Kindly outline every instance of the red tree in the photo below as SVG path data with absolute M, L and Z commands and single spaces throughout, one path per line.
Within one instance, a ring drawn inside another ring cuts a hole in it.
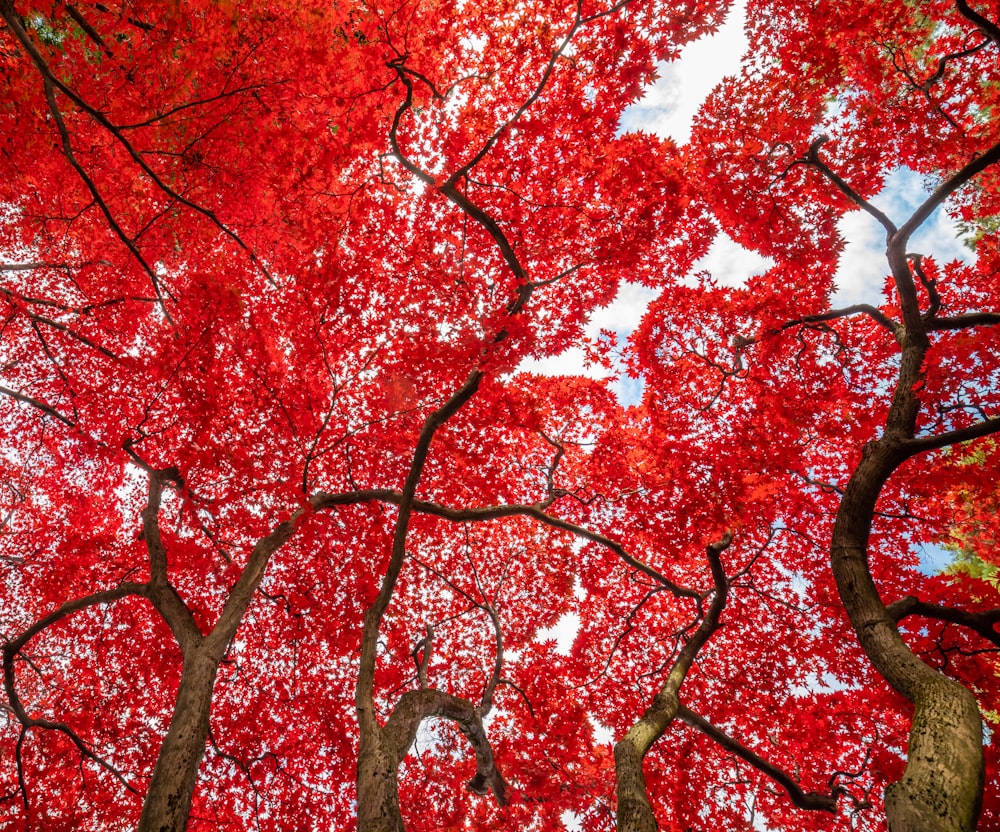
M 682 45 L 717 28 L 727 8 L 653 0 L 491 3 L 1 2 L 0 412 L 3 518 L 0 557 L 4 690 L 0 755 L 0 828 L 45 830 L 561 829 L 572 820 L 588 830 L 752 829 L 968 830 L 1000 824 L 995 768 L 1000 605 L 995 584 L 923 574 L 916 547 L 976 530 L 978 557 L 995 561 L 996 445 L 1000 422 L 998 10 L 965 3 L 750 3 L 748 59 L 705 103 L 688 146 L 620 130 L 620 116 Z M 859 207 L 884 226 L 887 242 L 885 302 L 831 307 L 842 214 Z M 641 402 L 619 402 L 605 381 L 520 373 L 524 361 L 583 345 L 593 363 L 624 367 L 645 382 Z M 628 343 L 586 342 L 584 325 L 629 280 L 659 293 Z M 691 271 L 719 228 L 776 264 L 736 290 Z M 973 262 L 942 262 L 910 248 L 911 235 L 938 209 L 968 227 Z M 927 179 L 927 198 L 906 216 L 890 216 L 871 203 L 887 174 L 905 167 Z M 571 651 L 560 652 L 545 634 L 565 617 L 578 625 Z

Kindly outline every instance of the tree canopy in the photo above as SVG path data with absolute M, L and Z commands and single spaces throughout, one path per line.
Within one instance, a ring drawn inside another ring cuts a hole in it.
M 683 46 L 718 29 L 729 5 L 671 0 L 350 0 L 0 1 L 0 642 L 0 828 L 16 830 L 563 830 L 872 830 L 956 832 L 1000 826 L 997 538 L 1000 411 L 1000 8 L 964 0 L 747 0 L 748 55 L 704 102 L 686 145 L 622 127 L 622 116 Z M 841 217 L 865 210 L 886 232 L 882 302 L 835 306 Z M 587 322 L 629 282 L 656 294 L 631 336 L 588 338 Z M 774 264 L 736 288 L 695 266 L 721 232 Z M 620 401 L 607 378 L 527 373 L 526 362 L 581 348 L 591 366 L 641 382 L 636 401 Z M 962 226 L 971 256 L 952 262 L 912 247 L 913 234 L 938 211 Z M 887 176 L 903 169 L 925 180 L 924 200 L 897 216 L 875 206 Z M 928 575 L 920 550 L 957 544 L 978 567 Z M 563 650 L 551 635 L 560 622 L 573 638 Z

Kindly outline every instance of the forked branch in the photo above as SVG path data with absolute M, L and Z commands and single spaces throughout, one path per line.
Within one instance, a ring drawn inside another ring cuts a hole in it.
M 22 727 L 21 740 L 29 729 L 38 728 L 60 732 L 66 736 L 78 750 L 83 757 L 90 760 L 111 774 L 130 792 L 139 793 L 114 766 L 93 751 L 85 741 L 65 722 L 30 716 L 21 701 L 16 685 L 15 659 L 29 641 L 50 627 L 77 612 L 99 605 L 105 605 L 129 596 L 148 597 L 148 587 L 144 584 L 125 582 L 118 586 L 69 601 L 37 621 L 18 636 L 6 642 L 3 647 L 3 666 L 4 690 L 12 712 Z

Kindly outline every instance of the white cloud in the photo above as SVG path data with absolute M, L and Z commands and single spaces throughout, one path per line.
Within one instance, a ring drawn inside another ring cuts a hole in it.
M 653 290 L 635 283 L 622 283 L 612 304 L 594 311 L 585 331 L 588 338 L 596 339 L 600 330 L 611 330 L 619 336 L 619 342 L 624 341 L 639 323 L 649 303 L 656 294 Z M 556 356 L 522 362 L 518 370 L 546 375 L 583 375 L 595 378 L 605 378 L 609 374 L 602 368 L 594 365 L 585 366 L 584 351 L 579 348 L 571 348 Z M 640 395 L 635 380 L 622 377 L 611 385 L 622 402 L 635 402 Z
M 834 299 L 836 305 L 866 302 L 878 305 L 883 301 L 882 291 L 888 271 L 885 229 L 870 215 L 860 210 L 844 215 L 838 226 L 847 243 L 836 274 L 837 292 Z M 943 209 L 938 209 L 914 234 L 908 247 L 909 251 L 933 257 L 941 264 L 957 259 L 971 261 L 975 255 L 960 242 L 954 222 Z M 898 169 L 888 177 L 882 192 L 871 201 L 899 227 L 928 196 L 928 190 L 920 176 L 907 169 Z
M 685 47 L 679 60 L 659 65 L 659 80 L 648 89 L 642 99 L 627 110 L 622 119 L 622 127 L 627 130 L 646 130 L 672 139 L 679 144 L 689 141 L 692 121 L 705 98 L 726 75 L 736 74 L 747 45 L 744 29 L 745 17 L 745 2 L 738 2 L 732 7 L 723 26 L 714 35 L 699 40 Z
M 774 265 L 773 260 L 746 249 L 736 243 L 723 232 L 716 237 L 707 253 L 694 264 L 694 271 L 706 271 L 713 276 L 719 285 L 731 287 L 743 286 L 751 276 L 762 274 Z
M 628 109 L 622 117 L 622 129 L 643 129 L 682 143 L 689 139 L 692 119 L 705 98 L 726 74 L 735 73 L 747 44 L 744 35 L 745 3 L 736 3 L 718 33 L 687 46 L 679 60 L 660 67 L 660 77 L 639 102 Z M 655 292 L 636 284 L 624 283 L 612 304 L 595 312 L 587 328 L 588 337 L 595 337 L 600 329 L 613 330 L 622 341 L 636 328 Z M 740 249 L 726 237 L 721 235 L 697 267 L 711 271 L 723 284 L 734 285 L 766 267 L 764 259 Z M 608 374 L 599 367 L 585 367 L 583 350 L 572 348 L 557 356 L 523 363 L 519 369 L 547 375 L 576 374 L 604 377 Z M 641 382 L 622 377 L 612 385 L 622 402 L 636 402 L 641 392 Z
M 661 66 L 659 79 L 622 117 L 622 128 L 647 130 L 680 143 L 688 142 L 692 120 L 705 98 L 726 75 L 736 74 L 747 45 L 744 33 L 745 2 L 736 2 L 719 32 L 685 47 L 679 60 Z M 836 273 L 835 306 L 866 302 L 881 305 L 884 281 L 888 268 L 885 256 L 885 231 L 873 217 L 859 210 L 843 216 L 838 228 L 847 242 Z M 773 262 L 734 243 L 726 234 L 720 233 L 705 256 L 695 264 L 694 271 L 708 271 L 721 286 L 742 286 L 750 276 L 763 273 Z M 595 312 L 586 331 L 593 338 L 601 328 L 617 332 L 621 341 L 637 326 L 654 292 L 634 284 L 623 284 L 613 304 Z M 935 257 L 941 264 L 956 258 L 970 260 L 972 255 L 957 238 L 955 225 L 943 210 L 936 211 L 914 236 L 908 250 Z M 902 168 L 889 176 L 881 193 L 873 200 L 896 224 L 901 224 L 928 195 L 920 176 Z M 584 351 L 575 347 L 558 356 L 522 364 L 522 370 L 549 375 L 578 374 L 602 377 L 608 374 L 599 367 L 584 367 Z M 624 377 L 614 382 L 615 391 L 623 402 L 637 401 L 642 383 Z

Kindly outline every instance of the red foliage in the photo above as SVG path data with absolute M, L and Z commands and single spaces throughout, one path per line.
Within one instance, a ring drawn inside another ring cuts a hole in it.
M 328 3 L 0 0 L 0 512 L 0 638 L 5 642 L 5 693 L 0 702 L 0 829 L 134 829 L 190 658 L 252 584 L 217 665 L 210 720 L 187 829 L 354 829 L 364 619 L 387 592 L 373 655 L 375 716 L 386 725 L 405 693 L 432 688 L 476 704 L 509 792 L 506 806 L 465 787 L 478 771 L 467 735 L 446 719 L 424 721 L 398 772 L 402 813 L 410 830 L 614 828 L 616 768 L 611 746 L 643 715 L 720 593 L 704 548 L 725 535 L 726 608 L 686 677 L 679 701 L 808 791 L 837 798 L 837 813 L 799 809 L 769 773 L 677 719 L 645 759 L 648 792 L 662 829 L 884 829 L 883 789 L 902 775 L 911 709 L 865 658 L 839 596 L 828 553 L 840 494 L 891 415 L 909 281 L 929 336 L 913 432 L 974 444 L 915 455 L 883 485 L 867 553 L 884 604 L 910 596 L 987 618 L 1000 602 L 990 582 L 925 575 L 915 552 L 950 536 L 999 566 L 996 424 L 1000 402 L 1000 251 L 997 244 L 1000 35 L 951 4 L 750 2 L 745 66 L 705 101 L 687 147 L 619 127 L 622 114 L 682 46 L 720 26 L 726 7 L 666 0 Z M 843 214 L 868 202 L 900 167 L 924 175 L 975 240 L 969 264 L 913 256 L 880 308 L 831 309 Z M 1000 824 L 996 777 L 999 640 L 956 623 L 914 615 L 899 626 L 916 655 L 974 690 L 988 721 L 984 824 Z M 737 289 L 692 272 L 719 227 L 775 264 Z M 518 368 L 574 347 L 644 382 L 640 400 L 619 402 L 606 379 L 530 375 Z M 626 343 L 589 343 L 584 327 L 630 281 L 658 293 Z M 559 626 L 574 637 L 566 650 L 552 640 Z

